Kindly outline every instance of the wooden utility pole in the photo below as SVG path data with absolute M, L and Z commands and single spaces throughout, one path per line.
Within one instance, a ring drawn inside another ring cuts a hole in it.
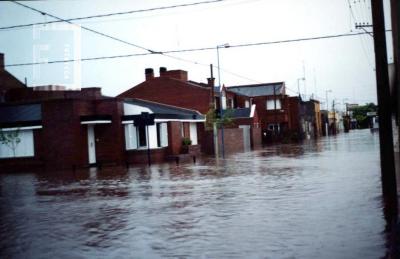
M 394 102 L 396 113 L 396 122 L 398 127 L 400 124 L 400 41 L 399 37 L 400 23 L 399 14 L 400 16 L 400 2 L 397 0 L 391 0 L 391 12 L 392 30 L 393 46 L 394 54 L 393 58 L 395 69 L 395 76 L 394 94 L 395 104 Z M 398 131 L 398 137 L 397 141 L 400 141 L 400 131 Z M 400 127 L 397 129 L 400 130 Z
M 391 110 L 390 92 L 387 55 L 386 40 L 384 18 L 383 0 L 372 0 L 371 4 L 373 23 L 373 33 L 375 53 L 376 77 L 377 87 L 379 126 L 380 150 L 382 187 L 386 208 L 389 214 L 397 218 L 397 200 L 396 177 L 394 159 L 394 153 Z
M 212 103 L 212 111 L 214 112 L 214 116 L 215 116 L 216 106 L 215 96 L 214 89 L 214 83 L 213 70 L 213 66 L 214 65 L 210 64 L 210 77 L 211 75 L 210 82 L 212 100 L 211 105 Z M 217 124 L 214 120 L 213 123 L 213 133 L 214 151 L 215 156 L 217 159 L 219 155 L 218 131 Z

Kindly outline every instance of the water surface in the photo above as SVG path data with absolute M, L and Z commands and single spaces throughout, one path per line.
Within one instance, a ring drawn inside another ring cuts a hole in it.
M 140 168 L 109 168 L 39 174 L 0 174 L 0 258 L 158 258 L 163 257 L 228 258 L 379 258 L 385 255 L 385 222 L 382 209 L 379 161 L 379 140 L 377 134 L 372 134 L 367 130 L 353 132 L 306 143 L 266 147 L 262 150 L 234 155 L 218 162 L 211 158 L 198 160 L 197 164 L 165 164 Z

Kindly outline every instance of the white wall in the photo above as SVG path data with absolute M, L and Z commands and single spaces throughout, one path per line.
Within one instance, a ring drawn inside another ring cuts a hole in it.
M 197 127 L 197 123 L 191 122 L 190 125 L 190 139 L 192 143 L 192 145 L 196 145 L 198 144 Z
M 227 103 L 226 97 L 227 96 L 222 96 L 222 109 L 226 109 L 227 108 L 227 104 L 226 101 Z
M 132 104 L 126 103 L 125 102 L 123 107 L 124 109 L 124 115 L 139 115 L 143 112 L 154 113 L 151 110 L 145 107 L 140 106 Z

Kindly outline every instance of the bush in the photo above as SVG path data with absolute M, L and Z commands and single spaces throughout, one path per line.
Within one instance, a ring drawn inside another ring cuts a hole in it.
M 188 146 L 191 145 L 192 142 L 191 141 L 189 138 L 184 138 L 182 139 L 182 143 L 184 146 Z

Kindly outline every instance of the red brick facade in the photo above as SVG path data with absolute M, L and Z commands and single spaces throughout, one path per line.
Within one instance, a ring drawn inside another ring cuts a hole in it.
M 210 106 L 212 95 L 211 88 L 206 86 L 187 81 L 187 72 L 180 70 L 173 70 L 162 73 L 160 77 L 152 77 L 148 78 L 142 83 L 120 94 L 118 97 L 127 98 L 137 98 L 152 101 L 184 108 L 196 110 L 203 114 L 207 113 Z

